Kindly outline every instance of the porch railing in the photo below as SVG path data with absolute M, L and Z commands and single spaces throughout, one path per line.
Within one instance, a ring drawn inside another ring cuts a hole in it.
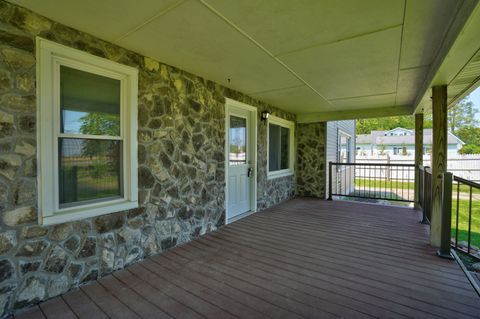
M 480 184 L 454 175 L 453 180 L 454 197 L 452 208 L 451 210 L 454 217 L 452 224 L 451 241 L 454 247 L 476 258 L 480 258 L 480 188 Z
M 419 177 L 419 196 L 418 200 L 419 208 L 421 208 L 423 213 L 422 223 L 429 224 L 431 219 L 432 209 L 432 172 L 430 167 L 426 166 L 422 166 L 420 165 L 418 169 Z
M 328 185 L 329 195 L 328 199 L 331 200 L 334 196 L 339 197 L 406 202 L 414 202 L 414 190 L 415 168 L 414 164 L 369 163 L 343 163 L 329 162 L 329 181 Z

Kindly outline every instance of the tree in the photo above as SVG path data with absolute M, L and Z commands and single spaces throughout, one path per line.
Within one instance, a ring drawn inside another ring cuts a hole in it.
M 457 137 L 461 139 L 465 144 L 469 144 L 476 145 L 480 146 L 480 127 L 466 126 L 468 127 L 463 127 L 458 129 L 456 133 Z
M 119 158 L 121 148 L 121 144 L 116 140 L 107 140 L 85 139 L 82 146 L 82 155 L 91 159 L 91 171 L 92 177 L 97 178 L 101 177 L 110 170 L 117 172 L 121 164 Z M 80 128 L 80 133 L 88 135 L 100 135 L 119 136 L 120 132 L 120 125 L 119 116 L 114 114 L 100 113 L 92 112 L 94 113 L 89 113 L 81 118 L 82 124 Z
M 467 96 L 454 106 L 448 110 L 448 125 L 452 133 L 456 134 L 457 130 L 463 127 L 473 127 L 478 125 L 479 121 L 475 119 L 475 113 L 478 112 L 478 109 L 474 108 L 474 104 L 469 100 L 469 96 Z
M 480 127 L 467 126 L 466 127 L 462 127 L 457 130 L 457 136 L 465 143 L 459 153 L 464 154 L 480 154 Z
M 460 154 L 480 154 L 480 147 L 479 145 L 467 144 L 469 145 L 464 145 L 459 151 Z

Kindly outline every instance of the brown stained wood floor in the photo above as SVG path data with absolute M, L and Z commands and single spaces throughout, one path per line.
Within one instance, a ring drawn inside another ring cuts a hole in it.
M 192 242 L 138 263 L 104 278 L 17 314 L 16 318 L 284 318 L 472 318 L 480 318 L 480 300 L 458 265 L 453 261 L 444 260 L 435 256 L 434 249 L 428 246 L 428 228 L 418 223 L 420 215 L 412 209 L 337 201 L 332 202 L 310 199 L 294 199 L 260 213 L 252 215 Z

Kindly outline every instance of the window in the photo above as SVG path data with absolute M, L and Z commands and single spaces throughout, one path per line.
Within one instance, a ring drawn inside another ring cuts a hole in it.
M 337 158 L 337 162 L 342 163 L 350 163 L 351 161 L 351 136 L 348 135 L 340 131 L 338 131 L 338 143 Z
M 39 105 L 38 109 L 39 127 L 38 153 L 39 163 L 39 202 L 40 224 L 51 224 L 80 219 L 137 207 L 137 167 L 136 140 L 138 73 L 135 69 L 42 39 L 37 38 L 37 76 Z
M 294 161 L 294 123 L 274 116 L 270 116 L 268 122 L 268 178 L 274 178 L 284 176 L 292 175 L 294 171 L 293 169 Z

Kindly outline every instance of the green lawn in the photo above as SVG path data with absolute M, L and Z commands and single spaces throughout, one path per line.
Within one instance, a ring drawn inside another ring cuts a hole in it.
M 414 189 L 414 182 L 405 182 L 395 181 L 377 180 L 375 183 L 373 180 L 356 178 L 355 181 L 355 186 L 360 188 L 361 187 L 385 187 L 388 189 L 402 189 L 402 185 L 404 189 Z M 466 185 L 460 185 L 460 192 L 469 194 L 470 187 Z M 480 189 L 473 188 L 472 194 L 480 194 Z M 457 186 L 455 183 L 452 190 L 455 195 L 457 190 Z
M 470 200 L 464 199 L 459 200 L 459 210 L 458 233 L 458 241 L 467 241 L 468 239 L 469 202 Z M 480 247 L 480 200 L 474 200 L 472 201 L 471 226 L 471 245 L 473 246 Z M 452 220 L 451 233 L 452 238 L 455 238 L 456 230 L 456 221 L 457 209 L 456 192 L 454 192 L 452 202 Z M 387 195 L 373 191 L 367 191 L 365 196 L 376 197 L 383 197 L 400 199 L 401 198 L 392 193 L 387 193 Z M 360 195 L 364 195 L 363 191 L 355 191 Z M 397 202 L 395 203 L 403 206 L 403 203 Z M 364 199 L 357 199 L 360 201 L 364 201 Z M 370 185 L 367 180 L 367 187 Z M 374 187 L 373 182 L 370 187 Z M 376 187 L 379 187 L 378 182 Z M 358 184 L 363 186 L 363 180 L 362 184 Z M 413 187 L 413 183 L 411 183 Z
M 472 209 L 471 236 L 471 245 L 478 247 L 480 247 L 480 201 L 476 200 L 472 200 Z M 459 200 L 459 222 L 458 241 L 467 241 L 468 233 L 468 227 L 469 201 L 467 200 Z M 457 203 L 456 199 L 452 201 L 452 237 L 455 237 L 456 229 L 455 231 L 456 221 L 457 207 Z

